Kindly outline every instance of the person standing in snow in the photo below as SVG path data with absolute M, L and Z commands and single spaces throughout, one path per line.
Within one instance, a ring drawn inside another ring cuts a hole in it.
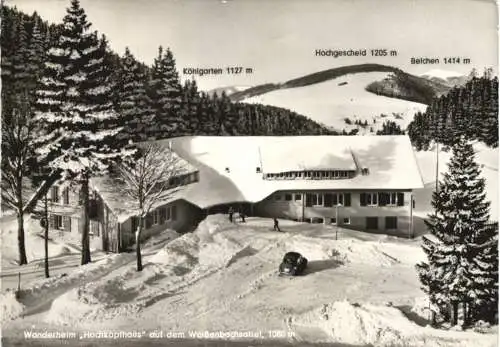
M 245 215 L 243 211 L 240 211 L 239 214 L 240 218 L 242 223 L 245 223 Z
M 232 207 L 231 205 L 228 212 L 229 216 L 229 220 L 232 224 L 233 220 L 233 214 L 234 212 Z
M 279 223 L 277 218 L 274 218 L 274 226 L 273 228 L 275 232 L 277 230 L 279 232 L 281 231 L 279 227 Z

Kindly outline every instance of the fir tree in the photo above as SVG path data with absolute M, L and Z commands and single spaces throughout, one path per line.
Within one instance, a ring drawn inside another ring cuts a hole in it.
M 147 94 L 147 89 L 148 77 L 141 67 L 139 63 L 134 57 L 127 47 L 125 53 L 121 61 L 120 78 L 118 96 L 119 94 L 117 109 L 120 115 L 120 124 L 124 125 L 124 129 L 121 136 L 134 141 L 143 141 L 147 139 L 146 128 L 151 124 L 153 115 L 151 107 L 151 102 Z
M 451 311 L 447 317 L 453 325 L 457 324 L 460 304 L 462 308 L 465 325 L 481 317 L 471 315 L 474 308 L 486 302 L 491 306 L 493 295 L 497 296 L 496 283 L 498 257 L 493 255 L 494 243 L 496 243 L 496 232 L 488 227 L 489 213 L 489 203 L 485 201 L 485 182 L 480 176 L 479 166 L 474 162 L 474 150 L 463 136 L 453 148 L 453 156 L 449 164 L 448 172 L 444 174 L 439 191 L 433 193 L 432 205 L 435 211 L 425 222 L 432 236 L 423 238 L 423 249 L 428 258 L 428 263 L 419 264 L 417 268 L 424 291 L 429 294 L 430 302 L 438 309 L 434 311 L 441 313 L 450 305 Z
M 90 263 L 89 232 L 89 180 L 91 176 L 105 172 L 114 161 L 130 153 L 118 140 L 116 136 L 120 129 L 109 126 L 116 123 L 116 114 L 112 108 L 111 87 L 108 73 L 103 64 L 106 49 L 105 43 L 98 41 L 97 34 L 89 31 L 91 24 L 87 19 L 86 15 L 78 0 L 72 0 L 63 21 L 62 31 L 56 46 L 49 49 L 40 87 L 37 93 L 38 122 L 45 135 L 40 137 L 38 150 L 40 159 L 48 163 L 49 167 L 62 172 L 65 178 L 75 179 L 81 182 L 83 198 L 82 264 Z
M 164 138 L 174 136 L 181 132 L 183 123 L 178 114 L 180 108 L 181 98 L 181 87 L 172 52 L 168 48 L 165 53 L 160 45 L 158 56 L 154 61 L 152 72 L 152 78 L 150 84 L 150 97 L 152 101 L 153 110 L 155 114 L 154 128 L 151 128 L 152 133 L 155 133 L 157 138 Z

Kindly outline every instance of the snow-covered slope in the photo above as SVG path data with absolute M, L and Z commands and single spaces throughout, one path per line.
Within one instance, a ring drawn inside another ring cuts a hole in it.
M 345 129 L 348 131 L 354 128 L 359 128 L 361 133 L 370 133 L 370 127 L 375 132 L 380 128 L 385 120 L 393 120 L 404 128 L 412 121 L 415 111 L 425 111 L 427 106 L 423 104 L 376 95 L 365 90 L 366 86 L 372 82 L 382 80 L 389 75 L 385 72 L 370 72 L 368 73 L 359 73 L 346 75 L 324 82 L 302 87 L 283 89 L 270 92 L 262 95 L 249 98 L 243 101 L 249 103 L 259 103 L 287 108 L 321 123 L 339 130 Z M 349 118 L 354 125 L 355 120 L 368 121 L 365 128 L 347 124 L 344 118 Z
M 17 223 L 15 216 L 5 216 L 0 219 L 1 232 L 1 254 L 2 266 L 4 270 L 10 266 L 17 266 L 19 258 L 18 254 Z M 44 250 L 44 243 L 43 232 L 38 220 L 27 217 L 24 224 L 25 234 L 25 241 L 27 253 L 27 261 L 31 262 L 38 259 L 43 259 L 45 255 Z M 64 243 L 53 240 L 53 236 L 51 233 L 49 244 L 49 256 L 53 257 L 76 252 L 74 248 Z
M 490 210 L 491 214 L 491 219 L 498 221 L 499 201 L 498 168 L 498 148 L 490 148 L 481 143 L 477 143 L 473 146 L 476 152 L 476 162 L 481 166 L 482 177 L 486 179 L 486 199 L 491 202 Z M 425 187 L 415 192 L 416 196 L 416 210 L 418 214 L 425 215 L 431 211 L 430 203 L 432 192 L 435 186 L 436 168 L 436 151 L 430 150 L 428 151 L 421 151 L 415 153 Z M 451 150 L 447 152 L 440 151 L 439 158 L 439 166 L 440 180 L 442 174 L 448 170 L 447 164 L 452 154 Z

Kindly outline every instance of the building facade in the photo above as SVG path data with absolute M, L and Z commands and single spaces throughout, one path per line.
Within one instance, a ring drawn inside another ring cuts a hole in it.
M 276 137 L 196 136 L 154 141 L 159 145 L 171 150 L 183 160 L 189 168 L 184 174 L 170 180 L 173 187 L 182 187 L 167 200 L 159 202 L 144 220 L 142 237 L 146 238 L 168 228 L 181 232 L 189 231 L 207 214 L 227 212 L 230 205 L 237 213 L 240 209 L 247 215 L 275 218 L 284 218 L 298 221 L 336 225 L 363 231 L 384 233 L 407 237 L 413 237 L 413 190 L 424 187 L 408 136 L 282 136 Z M 134 233 L 138 222 L 137 213 L 124 196 L 119 184 L 111 177 L 92 179 L 90 235 L 101 250 L 118 252 L 128 248 L 135 243 Z M 81 233 L 81 207 L 78 187 L 70 188 L 61 185 L 52 187 L 51 228 L 70 233 Z M 235 155 L 235 148 L 245 156 Z

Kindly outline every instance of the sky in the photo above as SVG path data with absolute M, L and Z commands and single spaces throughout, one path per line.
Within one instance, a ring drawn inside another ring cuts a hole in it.
M 414 74 L 421 74 L 433 69 L 449 70 L 467 74 L 474 67 L 480 71 L 491 66 L 498 72 L 498 10 L 494 1 L 475 0 L 314 0 L 80 0 L 94 29 L 107 35 L 113 50 L 123 55 L 126 45 L 138 59 L 151 65 L 160 45 L 168 47 L 173 51 L 182 80 L 192 77 L 183 73 L 184 68 L 223 68 L 224 74 L 197 76 L 196 80 L 202 90 L 233 85 L 249 86 L 264 83 L 276 83 L 326 69 L 352 64 L 375 63 L 395 66 Z M 28 13 L 36 11 L 46 20 L 57 23 L 62 21 L 70 0 L 5 0 L 6 4 L 13 5 Z M 367 49 L 367 56 L 341 57 L 315 56 L 316 49 L 331 50 Z M 410 62 L 412 57 L 440 58 L 440 64 L 417 65 Z M 376 57 L 369 55 L 372 49 L 396 50 L 397 56 Z M 243 67 L 243 74 L 228 74 L 225 67 Z M 458 64 L 444 64 L 444 57 L 459 57 L 462 62 Z M 462 63 L 465 57 L 471 60 L 469 64 Z

